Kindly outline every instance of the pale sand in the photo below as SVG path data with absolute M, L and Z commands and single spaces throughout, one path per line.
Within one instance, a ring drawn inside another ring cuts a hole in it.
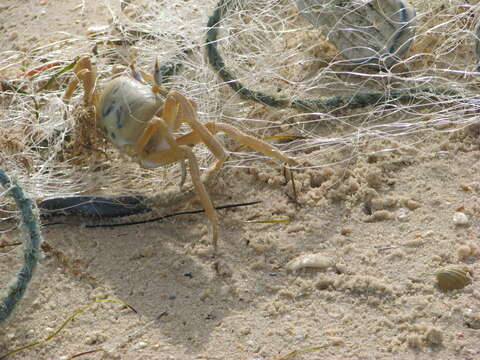
M 15 314 L 0 327 L 0 354 L 43 338 L 63 323 L 71 313 L 99 298 L 119 298 L 133 306 L 138 314 L 109 302 L 96 305 L 80 315 L 50 342 L 15 355 L 11 359 L 67 359 L 76 354 L 95 349 L 107 351 L 80 357 L 86 359 L 278 359 L 294 350 L 322 346 L 322 350 L 294 357 L 303 359 L 480 359 L 480 291 L 477 280 L 479 252 L 479 242 L 480 150 L 478 131 L 430 135 L 414 146 L 403 146 L 416 138 L 374 141 L 355 150 L 365 153 L 383 148 L 399 148 L 394 151 L 357 158 L 339 166 L 300 172 L 296 175 L 299 196 L 297 204 L 290 199 L 280 169 L 250 171 L 230 168 L 223 172 L 217 186 L 210 190 L 217 204 L 259 199 L 264 202 L 254 207 L 220 212 L 221 230 L 219 274 L 213 269 L 207 219 L 200 215 L 176 218 L 165 222 L 110 229 L 86 229 L 78 222 L 68 226 L 43 227 L 46 251 L 27 293 Z M 47 43 L 66 36 L 55 32 L 61 30 L 83 35 L 88 26 L 108 23 L 109 14 L 103 6 L 93 1 L 65 0 L 31 1 L 3 0 L 0 5 L 1 33 L 8 35 L 0 40 L 0 50 L 25 49 L 33 42 Z M 436 288 L 434 273 L 441 266 L 450 263 L 468 263 L 474 274 L 474 283 L 459 291 L 445 293 Z M 321 253 L 335 265 L 326 269 L 309 269 L 293 273 L 285 271 L 285 265 L 295 257 L 307 253 Z M 20 263 L 20 255 L 0 256 L 0 284 L 6 284 Z M 292 217 L 292 221 L 285 224 L 247 224 L 248 219 Z M 467 226 L 456 226 L 452 219 L 458 209 L 470 218 Z M 15 231 L 1 234 L 1 241 L 15 242 Z M 82 2 L 85 6 L 85 16 L 78 16 Z M 189 1 L 178 1 L 179 9 L 188 5 Z M 42 10 L 56 15 L 41 15 Z

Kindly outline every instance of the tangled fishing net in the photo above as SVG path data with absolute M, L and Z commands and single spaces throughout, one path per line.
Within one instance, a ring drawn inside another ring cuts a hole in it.
M 71 34 L 64 39 L 22 51 L 3 51 L 0 57 L 0 74 L 2 81 L 0 124 L 2 131 L 0 142 L 0 163 L 10 173 L 15 175 L 34 199 L 83 193 L 142 193 L 177 186 L 181 175 L 177 165 L 154 169 L 143 169 L 123 156 L 97 136 L 91 125 L 83 122 L 82 93 L 80 88 L 69 105 L 62 101 L 62 94 L 71 73 L 63 71 L 79 55 L 90 54 L 95 60 L 101 81 L 106 82 L 113 73 L 128 72 L 128 65 L 135 61 L 137 68 L 150 72 L 157 57 L 164 64 L 165 86 L 181 91 L 197 103 L 200 120 L 226 122 L 262 138 L 272 139 L 279 148 L 300 160 L 300 170 L 310 170 L 354 162 L 358 158 L 420 144 L 440 134 L 459 131 L 477 122 L 478 97 L 475 46 L 475 27 L 479 5 L 474 1 L 446 1 L 434 6 L 424 1 L 410 1 L 416 10 L 416 26 L 411 49 L 388 69 L 349 63 L 335 45 L 327 39 L 328 31 L 313 25 L 300 15 L 295 1 L 280 0 L 208 1 L 199 5 L 167 2 L 127 1 L 117 8 L 117 2 L 103 0 L 111 13 L 110 26 L 94 30 L 87 34 Z M 420 93 L 402 100 L 394 99 L 353 107 L 348 100 L 338 107 L 300 109 L 289 105 L 276 107 L 244 97 L 225 83 L 211 65 L 206 55 L 207 24 L 218 4 L 228 5 L 216 25 L 217 30 L 215 45 L 226 67 L 244 87 L 278 99 L 325 99 L 336 96 L 348 97 L 366 93 L 393 94 L 400 89 L 440 89 L 436 96 Z M 260 169 L 281 167 L 261 155 L 224 141 L 232 154 L 225 167 Z M 203 146 L 196 146 L 196 153 L 205 169 L 213 157 Z M 59 62 L 29 77 L 26 72 L 48 62 Z M 0 209 L 11 209 L 10 200 L 5 196 L 0 199 Z M 186 7 L 180 13 L 175 6 Z

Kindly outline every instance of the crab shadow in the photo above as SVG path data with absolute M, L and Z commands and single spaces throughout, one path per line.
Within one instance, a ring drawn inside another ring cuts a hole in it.
M 49 245 L 67 254 L 67 258 L 74 258 L 73 262 L 81 263 L 80 267 L 88 276 L 79 280 L 96 279 L 91 287 L 105 286 L 108 292 L 107 296 L 120 298 L 135 308 L 160 335 L 169 338 L 172 343 L 180 343 L 193 354 L 202 350 L 214 330 L 228 314 L 246 307 L 250 300 L 245 299 L 237 292 L 228 261 L 242 250 L 229 250 L 218 257 L 220 265 L 211 258 L 211 247 L 204 242 L 210 239 L 210 235 L 203 236 L 204 243 L 191 246 L 205 231 L 206 219 L 195 217 L 188 217 L 172 222 L 154 223 L 112 228 L 87 228 L 79 224 L 47 227 L 45 236 L 48 240 Z M 221 248 L 228 240 L 229 246 L 242 247 L 241 240 L 242 229 L 237 227 L 222 231 Z M 233 261 L 244 261 L 244 256 Z

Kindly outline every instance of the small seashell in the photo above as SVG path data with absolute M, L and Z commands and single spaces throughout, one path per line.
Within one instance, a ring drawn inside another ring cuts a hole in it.
M 457 265 L 449 265 L 437 271 L 436 276 L 438 286 L 443 290 L 446 291 L 457 289 L 461 289 L 470 284 L 472 279 L 470 271 L 467 266 Z
M 302 16 L 315 26 L 322 27 L 325 35 L 342 53 L 349 62 L 355 64 L 378 64 L 390 67 L 397 63 L 402 56 L 406 54 L 412 45 L 415 34 L 416 13 L 414 7 L 405 0 L 353 0 L 349 1 L 341 0 L 296 0 L 297 6 Z
M 456 212 L 455 212 L 452 219 L 455 225 L 461 226 L 466 225 L 468 225 L 469 221 L 469 220 L 468 216 L 465 213 L 458 211 Z
M 288 262 L 286 265 L 286 269 L 290 271 L 296 271 L 305 268 L 327 269 L 333 265 L 333 261 L 329 258 L 319 253 L 313 253 L 301 255 Z

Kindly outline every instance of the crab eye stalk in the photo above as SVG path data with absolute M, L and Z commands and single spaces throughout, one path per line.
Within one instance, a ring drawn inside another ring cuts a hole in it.
M 159 86 L 163 83 L 163 78 L 158 61 L 158 59 L 156 59 L 155 64 L 154 71 L 153 75 L 154 79 L 156 85 Z
M 144 79 L 140 72 L 139 72 L 135 69 L 135 65 L 132 63 L 130 66 L 131 71 L 133 78 L 143 84 L 145 83 L 144 80 Z

